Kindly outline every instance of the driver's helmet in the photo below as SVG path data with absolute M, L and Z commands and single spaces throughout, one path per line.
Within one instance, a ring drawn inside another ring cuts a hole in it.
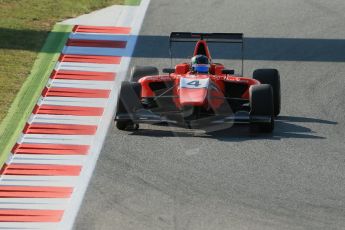
M 199 73 L 208 73 L 210 68 L 210 61 L 208 57 L 204 55 L 197 55 L 193 57 L 192 57 L 191 61 L 191 65 L 192 71 Z

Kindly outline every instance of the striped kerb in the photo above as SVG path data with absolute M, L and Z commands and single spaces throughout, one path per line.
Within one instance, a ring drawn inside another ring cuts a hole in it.
M 131 30 L 131 28 L 129 27 L 121 27 L 103 26 L 89 26 L 77 25 L 73 27 L 73 32 L 82 33 L 95 33 L 114 34 L 129 34 Z
M 89 40 L 73 39 L 69 39 L 66 45 L 68 46 L 72 46 L 91 47 L 95 47 L 112 48 L 126 48 L 127 41 L 116 41 L 98 40 Z
M 33 114 L 41 114 L 62 115 L 66 115 L 87 116 L 102 116 L 104 109 L 105 108 L 92 107 L 72 106 L 64 106 L 46 105 L 42 105 L 40 106 L 36 105 L 33 111 Z
M 89 147 L 88 145 L 75 145 L 53 144 L 39 144 L 23 143 L 21 144 L 16 144 L 12 150 L 13 155 L 14 154 L 47 154 L 68 155 L 84 155 L 88 153 Z
M 122 57 L 110 56 L 104 56 L 88 55 L 84 55 L 66 54 L 62 54 L 61 56 L 60 54 L 59 61 L 62 62 L 70 62 L 89 63 L 109 64 L 120 64 L 121 58 Z
M 53 71 L 53 72 L 50 77 L 52 79 L 57 79 L 76 80 L 89 80 L 108 81 L 114 81 L 116 76 L 116 74 L 111 72 L 101 72 L 85 71 L 81 71 L 63 70 L 59 70 L 57 71 Z
M 63 214 L 63 210 L 29 210 L 7 209 L 0 209 L 0 222 L 58 222 L 60 221 Z
M 71 135 L 92 135 L 96 134 L 97 126 L 93 125 L 76 125 L 70 124 L 66 125 L 62 124 L 51 124 L 37 123 L 34 123 L 30 124 L 26 124 L 26 125 L 23 131 L 24 134 L 50 134 Z
M 73 192 L 73 188 L 69 187 L 60 187 L 44 186 L 46 187 L 40 186 L 0 186 L 0 198 L 69 198 Z
M 73 88 L 69 88 L 55 87 L 47 88 L 47 87 L 43 90 L 42 95 L 44 97 L 69 97 L 90 98 L 108 98 L 110 93 L 110 90 L 100 89 L 89 89 Z
M 73 165 L 62 165 L 42 164 L 10 164 L 4 166 L 1 174 L 4 175 L 23 175 L 34 176 L 32 175 L 41 176 L 77 176 L 79 175 L 81 170 L 81 166 Z
M 90 26 L 76 25 L 69 37 L 46 86 L 42 92 L 41 97 L 32 111 L 32 115 L 23 129 L 21 137 L 12 149 L 10 157 L 0 170 L 0 229 L 50 229 L 60 225 L 65 209 L 71 205 L 71 196 L 79 196 L 83 193 L 77 188 L 82 170 L 88 170 L 87 163 L 92 156 L 91 151 L 95 138 L 105 107 L 109 104 L 111 92 L 115 87 L 116 73 L 124 70 L 121 62 L 122 57 L 127 55 L 130 48 L 131 27 L 99 26 Z

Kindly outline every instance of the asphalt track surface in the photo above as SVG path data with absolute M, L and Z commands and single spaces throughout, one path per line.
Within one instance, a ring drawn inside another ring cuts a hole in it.
M 263 229 L 345 229 L 345 146 L 344 142 L 345 86 L 345 29 L 345 3 L 341 0 L 328 1 L 318 0 L 265 0 L 259 1 L 211 0 L 207 1 L 177 0 L 152 0 L 147 13 L 131 65 L 154 65 L 160 68 L 169 66 L 167 47 L 167 37 L 171 31 L 220 32 L 243 32 L 247 38 L 245 75 L 250 76 L 255 68 L 272 67 L 280 70 L 282 83 L 282 111 L 273 134 L 252 136 L 246 127 L 238 127 L 210 134 L 202 132 L 169 127 L 141 126 L 141 130 L 136 132 L 124 132 L 116 130 L 115 124 L 111 127 L 75 225 L 75 229 Z M 224 50 L 219 54 L 222 59 L 227 54 Z M 235 50 L 230 56 L 237 57 Z M 234 60 L 224 61 L 231 64 Z

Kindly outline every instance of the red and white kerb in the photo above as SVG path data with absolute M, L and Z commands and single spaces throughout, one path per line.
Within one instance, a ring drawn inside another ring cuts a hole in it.
M 34 109 L 30 118 L 24 128 L 21 137 L 13 148 L 11 156 L 1 170 L 0 187 L 0 227 L 15 229 L 28 228 L 42 229 L 47 228 L 54 228 L 54 223 L 60 222 L 72 196 L 75 191 L 75 187 L 81 174 L 94 139 L 100 121 L 106 107 L 115 82 L 117 73 L 122 57 L 125 53 L 131 28 L 127 27 L 110 27 L 77 25 L 73 29 L 55 68 Z

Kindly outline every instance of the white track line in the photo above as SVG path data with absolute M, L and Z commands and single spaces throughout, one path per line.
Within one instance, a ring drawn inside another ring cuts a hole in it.
M 28 119 L 28 123 L 40 123 L 61 124 L 68 124 L 89 125 L 97 125 L 100 121 L 101 117 L 95 116 L 82 116 L 62 115 L 56 115 L 36 114 L 32 114 L 29 120 Z
M 56 70 L 65 70 L 84 71 L 104 72 L 115 72 L 115 74 L 118 70 L 119 66 L 118 64 L 105 64 L 89 63 L 69 62 L 57 62 L 56 66 L 55 67 Z
M 76 145 L 90 145 L 94 139 L 94 135 L 61 135 L 41 134 L 24 134 L 22 137 L 22 143 L 26 143 L 45 144 L 57 144 Z
M 73 165 L 80 166 L 84 164 L 86 160 L 87 156 L 83 155 L 55 155 L 35 154 L 14 154 L 14 155 L 11 162 L 13 164 L 42 164 L 63 165 Z
M 69 198 L 0 198 L 0 209 L 34 209 L 38 210 L 42 209 L 51 210 L 64 210 L 67 206 L 68 208 Z
M 78 106 L 97 107 L 105 107 L 107 103 L 107 99 L 99 98 L 84 98 L 56 97 L 45 97 L 40 101 L 40 105 L 44 104 L 47 105 L 53 105 L 72 106 Z
M 90 89 L 108 89 L 108 90 L 112 88 L 114 83 L 112 82 L 106 81 L 78 80 L 71 80 L 59 79 L 55 79 L 50 82 L 52 88 L 53 87 L 62 87 L 71 88 Z
M 57 224 L 58 223 L 53 223 L 35 222 L 0 222 L 0 229 L 20 230 L 26 229 L 27 230 L 48 230 L 46 229 L 53 230 L 60 230 Z
M 91 47 L 87 47 L 69 46 L 65 46 L 62 52 L 64 54 L 69 54 L 88 55 L 93 55 L 112 56 L 128 56 L 128 54 L 124 48 L 107 48 Z
M 126 41 L 129 39 L 130 35 L 118 35 L 104 34 L 86 33 L 71 33 L 69 37 L 71 39 L 90 40 L 95 40 L 114 41 Z
M 1 184 L 2 185 L 6 185 L 27 186 L 57 186 L 70 187 L 74 187 L 77 183 L 79 177 L 77 176 L 28 176 L 8 175 L 2 175 Z

